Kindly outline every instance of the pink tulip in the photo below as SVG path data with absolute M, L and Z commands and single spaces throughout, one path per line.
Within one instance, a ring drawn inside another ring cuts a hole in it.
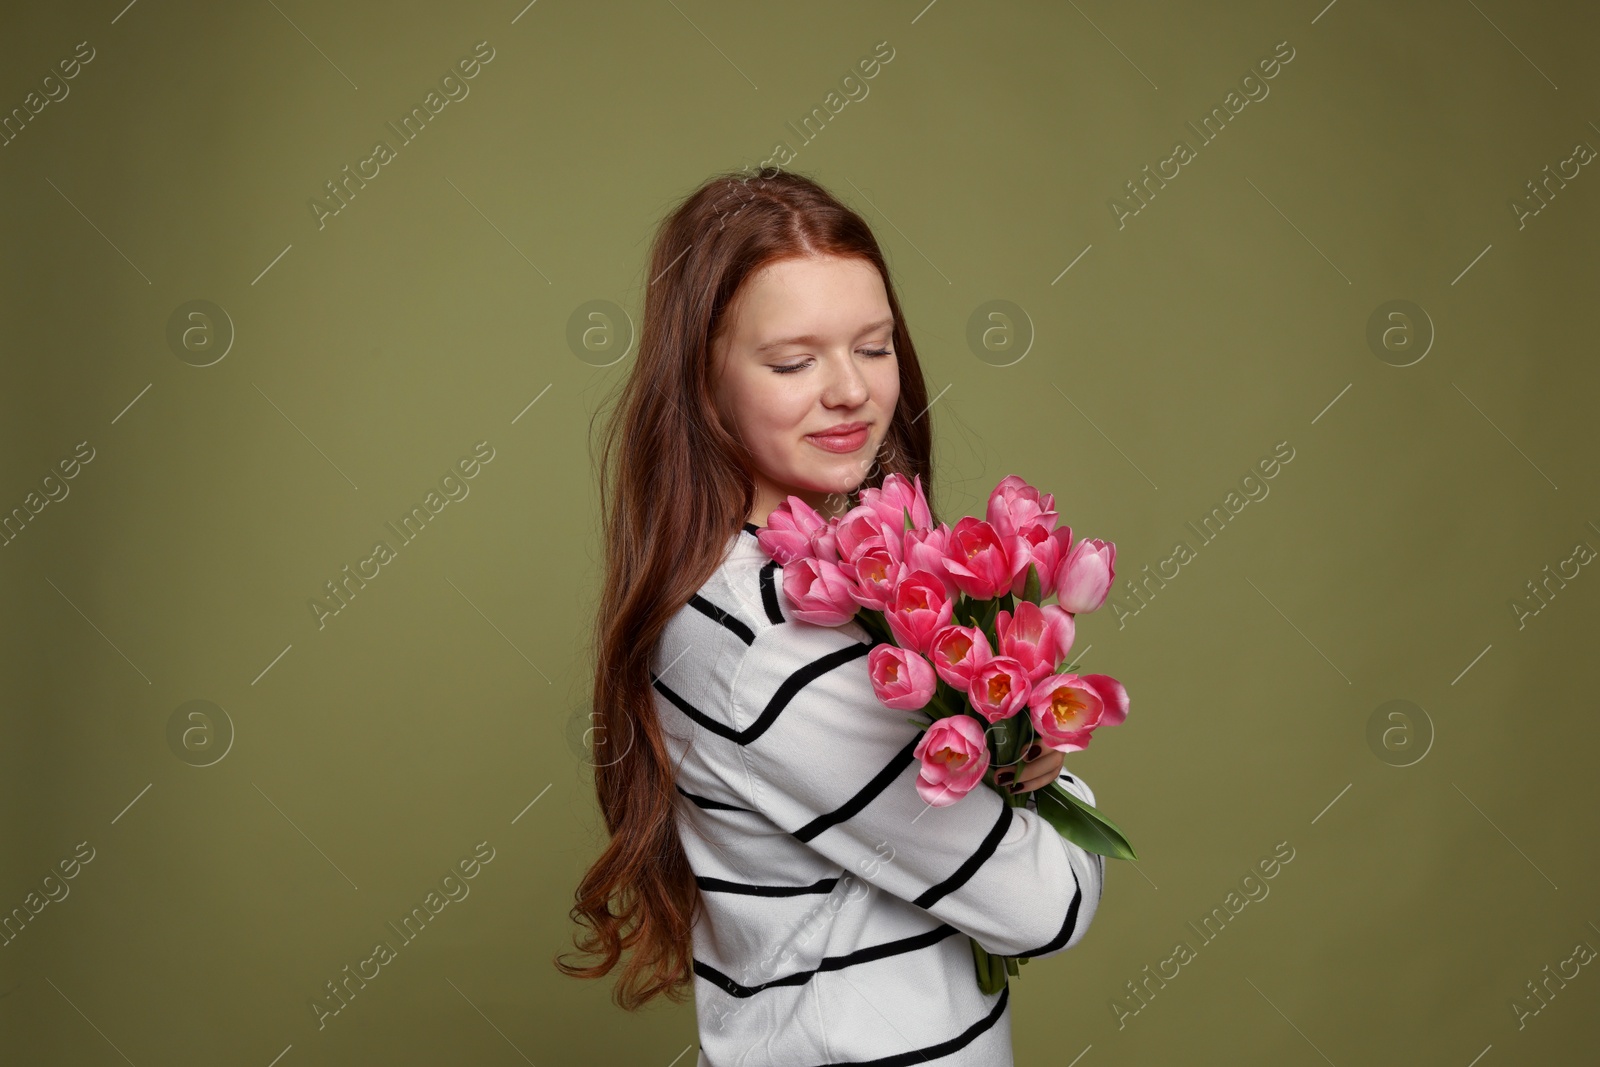
M 1057 518 L 1052 494 L 1043 494 L 1018 476 L 1011 475 L 1001 480 L 989 497 L 986 510 L 987 521 L 1013 558 L 1014 566 L 1010 590 L 1014 596 L 1021 596 L 1026 583 L 1032 544 L 1049 535 L 1054 528 Z M 1040 575 L 1041 586 L 1047 581 L 1041 568 Z
M 1061 607 L 1074 614 L 1094 611 L 1103 604 L 1114 577 L 1115 545 L 1096 538 L 1087 538 L 1079 541 L 1059 564 L 1055 580 L 1055 591 Z
M 836 563 L 841 561 L 837 546 L 837 531 L 840 519 L 833 518 L 811 534 L 811 549 L 814 557 Z
M 1089 745 L 1094 727 L 1098 725 L 1103 709 L 1103 704 L 1097 693 L 1083 684 L 1078 675 L 1066 673 L 1049 676 L 1036 684 L 1029 698 L 1030 718 L 1042 744 L 1047 748 L 1062 752 L 1080 751 Z
M 1057 605 L 1036 605 L 1028 601 L 1020 601 L 1014 614 L 1001 608 L 996 616 L 996 631 L 1000 654 L 1014 659 L 1022 664 L 1031 684 L 1055 671 L 1070 649 L 1075 636 L 1075 624 L 1072 615 Z
M 766 526 L 757 533 L 757 539 L 765 553 L 783 565 L 802 558 L 815 558 L 816 554 L 812 542 L 814 534 L 826 525 L 826 521 L 800 498 L 791 495 L 769 514 Z
M 987 501 L 986 519 L 1003 540 L 1019 535 L 1029 526 L 1043 526 L 1047 531 L 1054 528 L 1057 518 L 1053 494 L 1044 494 L 1017 475 L 1009 475 L 999 482 Z
M 1010 590 L 1017 572 L 1027 561 L 1026 550 L 1016 547 L 1016 537 L 1008 545 L 988 522 L 968 516 L 958 521 L 951 534 L 944 561 L 945 569 L 951 581 L 965 594 L 979 600 L 993 599 Z
M 1056 525 L 1056 498 L 1049 493 L 1042 493 L 1012 473 L 1003 478 L 990 495 L 984 516 L 1000 538 L 1008 544 L 1026 535 L 1031 528 L 1041 528 L 1048 534 Z
M 954 604 L 938 577 L 925 571 L 907 570 L 899 578 L 894 587 L 892 598 L 885 611 L 885 617 L 895 641 L 900 647 L 926 654 L 936 631 L 950 622 Z
M 912 568 L 897 559 L 891 546 L 879 544 L 865 548 L 856 559 L 852 566 L 840 565 L 855 577 L 855 599 L 860 606 L 883 612 L 892 600 L 895 587 L 903 575 Z
M 983 630 L 976 627 L 951 624 L 942 628 L 933 636 L 928 655 L 938 676 L 957 689 L 965 691 L 971 683 L 975 671 L 994 656 L 987 637 Z
M 913 529 L 904 533 L 902 543 L 902 557 L 912 569 L 926 571 L 939 577 L 945 586 L 948 595 L 953 599 L 960 591 L 950 577 L 945 565 L 949 549 L 951 530 L 947 525 L 942 524 L 930 530 Z
M 899 535 L 905 528 L 904 508 L 909 510 L 913 529 L 926 531 L 932 527 L 931 512 L 922 488 L 919 474 L 910 480 L 900 473 L 891 473 L 884 478 L 881 488 L 865 487 L 859 495 L 862 504 L 874 510 L 888 527 Z
M 1026 529 L 1023 535 L 1030 561 L 1037 570 L 1040 585 L 1039 596 L 1041 601 L 1051 596 L 1055 591 L 1055 580 L 1061 560 L 1065 558 L 1070 548 L 1072 535 L 1071 527 L 1063 526 L 1047 532 L 1043 526 L 1033 526 Z M 1014 597 L 1020 598 L 1024 591 L 1029 569 L 1025 566 L 1017 572 L 1011 592 Z
M 934 721 L 914 749 L 914 755 L 921 763 L 915 788 L 926 804 L 937 807 L 953 804 L 973 789 L 981 780 L 990 763 L 984 728 L 975 720 L 963 713 Z
M 919 710 L 927 706 L 936 689 L 937 681 L 933 666 L 920 654 L 888 644 L 877 644 L 868 654 L 869 673 L 876 696 L 888 708 L 899 710 Z
M 783 566 L 783 590 L 793 606 L 793 615 L 800 620 L 822 626 L 838 626 L 852 619 L 858 611 L 858 604 L 854 597 L 855 581 L 838 563 L 802 557 Z
M 864 505 L 859 505 L 839 518 L 835 528 L 836 545 L 841 563 L 854 563 L 857 557 L 869 547 L 886 544 L 898 555 L 901 545 L 901 536 L 898 528 L 888 528 L 877 512 Z
M 1030 697 L 1031 682 L 1022 664 L 1011 657 L 1000 655 L 992 657 L 974 671 L 966 690 L 972 709 L 992 724 L 1015 715 Z
M 1117 725 L 1125 720 L 1128 706 L 1126 691 L 1116 680 L 1105 675 L 1082 675 L 1062 673 L 1042 679 L 1035 684 L 1029 698 L 1030 718 L 1044 746 L 1060 752 L 1078 751 L 1087 747 L 1095 729 L 1101 726 Z

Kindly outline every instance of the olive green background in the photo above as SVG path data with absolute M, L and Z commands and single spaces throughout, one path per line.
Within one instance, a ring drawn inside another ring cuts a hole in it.
M 1027 966 L 1012 988 L 1017 1063 L 1540 1064 L 1588 1062 L 1600 1033 L 1600 976 L 1588 965 L 1520 1020 L 1513 1002 L 1599 936 L 1593 702 L 1600 577 L 1581 562 L 1600 546 L 1594 349 L 1600 178 L 1588 164 L 1521 223 L 1510 202 L 1583 143 L 1600 146 L 1593 47 L 1600 18 L 1574 4 L 1224 4 L 733 3 L 316 5 L 295 0 L 219 5 L 8 4 L 0 40 L 0 112 L 22 106 L 82 40 L 95 56 L 0 152 L 4 276 L 0 512 L 37 510 L 0 550 L 5 626 L 0 913 L 61 893 L 0 948 L 0 1060 L 20 1064 L 693 1064 L 696 1027 L 690 1002 L 622 1013 L 603 982 L 558 975 L 573 887 L 602 841 L 583 745 L 587 629 L 599 564 L 589 422 L 629 367 L 653 226 L 705 176 L 767 160 L 776 145 L 869 219 L 889 257 L 934 401 L 936 505 L 953 521 L 1013 472 L 1056 495 L 1063 524 L 1117 543 L 1118 603 L 1185 540 L 1194 553 L 1165 584 L 1079 620 L 1078 647 L 1131 690 L 1131 717 L 1070 760 L 1141 851 L 1138 863 L 1111 862 L 1101 911 L 1080 948 Z M 335 215 L 319 222 L 310 203 L 483 40 L 494 58 Z M 483 842 L 470 887 L 320 1028 L 312 1003 Z M 1189 130 L 1283 40 L 1295 55 L 1209 144 Z M 894 57 L 807 144 L 789 130 L 882 42 Z M 1295 855 L 1209 944 L 1192 931 L 1280 841 Z M 1294 454 L 1209 544 L 1190 531 L 1281 441 Z M 1108 203 L 1182 138 L 1196 157 L 1121 225 Z M 321 626 L 309 604 L 383 538 L 396 556 Z M 388 528 L 442 482 L 469 489 L 404 545 Z M 612 303 L 608 344 L 569 342 L 575 311 Z M 1195 956 L 1139 1001 L 1127 984 L 1157 972 L 1182 940 Z M 1368 322 L 1395 299 L 1416 310 L 1374 348 Z M 445 477 L 480 441 L 493 457 L 463 481 Z M 196 299 L 227 316 L 183 320 Z

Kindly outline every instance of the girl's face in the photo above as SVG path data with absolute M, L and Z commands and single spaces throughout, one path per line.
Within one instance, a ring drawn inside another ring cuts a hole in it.
M 826 498 L 851 492 L 866 478 L 887 432 L 900 391 L 897 355 L 893 349 L 893 321 L 882 279 L 873 264 L 857 258 L 812 255 L 771 263 L 748 277 L 730 306 L 723 334 L 714 344 L 717 403 L 755 457 L 756 500 L 749 520 L 763 526 L 771 511 L 792 494 L 826 515 Z

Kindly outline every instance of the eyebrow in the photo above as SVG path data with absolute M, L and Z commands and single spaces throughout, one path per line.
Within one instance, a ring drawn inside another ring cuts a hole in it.
M 799 336 L 769 341 L 756 346 L 755 352 L 759 354 L 790 345 L 820 343 L 823 339 L 813 335 Z M 894 319 L 889 317 L 870 324 L 863 328 L 857 336 L 861 336 L 894 324 Z

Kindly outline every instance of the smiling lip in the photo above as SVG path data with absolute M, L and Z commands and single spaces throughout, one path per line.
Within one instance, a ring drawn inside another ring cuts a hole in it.
M 869 430 L 868 423 L 847 423 L 827 432 L 807 435 L 807 439 L 826 451 L 837 453 L 846 453 L 856 451 L 864 445 L 867 439 Z

